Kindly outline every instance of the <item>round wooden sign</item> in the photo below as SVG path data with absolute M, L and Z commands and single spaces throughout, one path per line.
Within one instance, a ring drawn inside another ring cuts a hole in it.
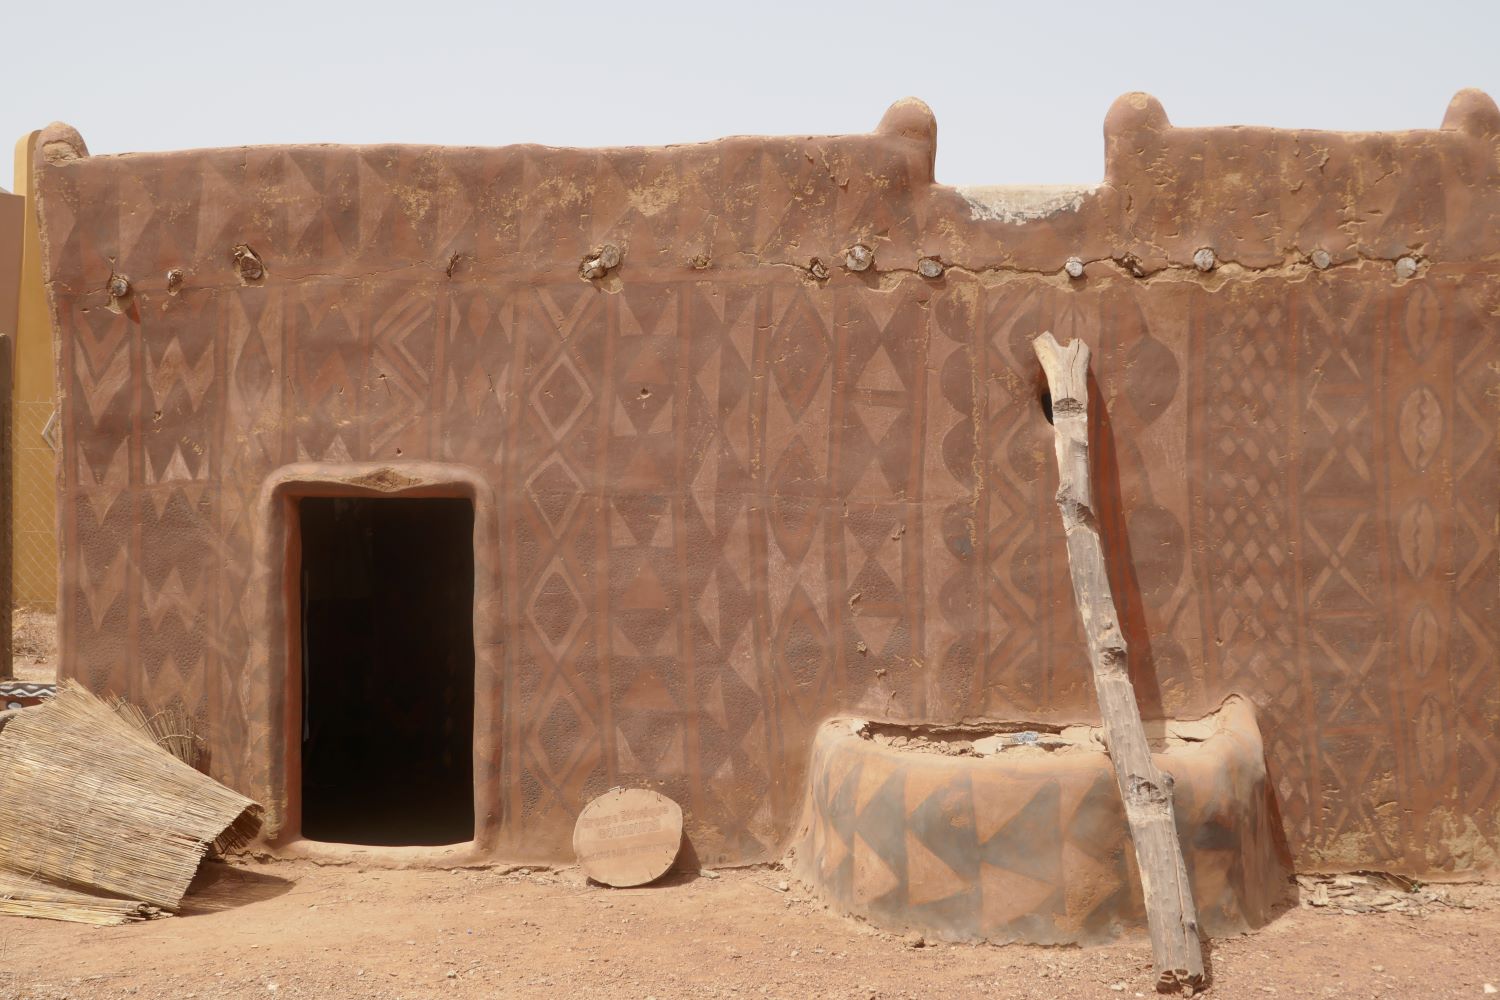
M 616 788 L 592 800 L 581 812 L 576 822 L 573 840 L 575 853 L 585 874 L 596 881 L 616 887 L 626 887 L 642 885 L 661 877 L 675 861 L 682 840 L 682 811 L 676 802 L 654 791 L 638 788 Z

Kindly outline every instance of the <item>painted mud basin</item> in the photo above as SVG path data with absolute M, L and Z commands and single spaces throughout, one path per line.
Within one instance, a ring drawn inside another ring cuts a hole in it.
M 833 905 L 894 930 L 915 930 L 946 940 L 1021 941 L 1042 944 L 1090 944 L 1145 930 L 1145 914 L 1127 826 L 1108 758 L 1092 727 L 911 728 L 837 719 L 824 725 L 815 742 L 804 821 L 793 870 Z M 1232 697 L 1217 713 L 1202 720 L 1148 724 L 1156 764 L 1174 778 L 1177 823 L 1202 929 L 1212 937 L 1245 932 L 1268 922 L 1287 885 L 1256 718 L 1248 701 Z

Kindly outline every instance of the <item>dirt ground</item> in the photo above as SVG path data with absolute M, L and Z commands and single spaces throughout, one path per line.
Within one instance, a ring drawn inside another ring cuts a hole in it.
M 481 997 L 668 998 L 685 997 L 886 1000 L 938 997 L 1101 998 L 1153 996 L 1149 942 L 1143 936 L 1095 949 L 939 944 L 884 932 L 827 909 L 784 872 L 770 867 L 670 877 L 651 887 L 616 891 L 588 883 L 577 869 L 409 871 L 240 860 L 206 864 L 180 916 L 108 929 L 0 916 L 0 1000 L 122 997 L 477 998 Z M 1444 903 L 1413 912 L 1346 913 L 1337 895 L 1332 906 L 1291 908 L 1254 935 L 1211 942 L 1212 998 L 1316 997 L 1484 997 L 1500 988 L 1500 884 L 1446 887 Z M 50 681 L 56 655 L 50 616 L 19 612 L 15 621 L 18 678 Z
M 717 877 L 670 876 L 664 884 L 618 891 L 588 884 L 577 870 L 388 871 L 249 861 L 207 864 L 182 916 L 110 928 L 0 917 L 0 998 L 172 997 L 445 998 L 511 997 L 632 998 L 926 998 L 930 997 L 1101 998 L 1152 996 L 1149 943 L 1141 937 L 1094 949 L 926 944 L 879 931 L 826 909 L 782 872 L 766 868 L 719 872 Z M 1500 980 L 1500 885 L 1450 887 L 1455 905 L 1430 909 L 1421 916 L 1294 908 L 1254 935 L 1212 942 L 1213 997 L 1484 997 Z
M 55 614 L 19 608 L 14 610 L 12 628 L 13 672 L 17 680 L 35 682 L 52 682 L 56 676 L 57 642 Z

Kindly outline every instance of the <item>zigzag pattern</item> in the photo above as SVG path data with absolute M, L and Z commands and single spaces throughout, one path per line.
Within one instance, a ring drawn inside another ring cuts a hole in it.
M 44 172 L 61 359 L 64 664 L 93 687 L 191 708 L 211 724 L 215 773 L 256 796 L 272 788 L 282 723 L 264 675 L 278 620 L 260 597 L 278 577 L 260 488 L 288 463 L 440 461 L 474 470 L 495 488 L 498 544 L 476 564 L 496 586 L 497 696 L 504 714 L 490 746 L 502 778 L 499 844 L 560 853 L 581 803 L 615 783 L 653 783 L 685 803 L 700 858 L 728 862 L 773 854 L 795 820 L 813 726 L 835 711 L 920 722 L 980 716 L 1064 720 L 1091 714 L 1093 702 L 1052 495 L 1051 444 L 1028 340 L 1043 328 L 1095 345 L 1106 469 L 1120 505 L 1105 529 L 1128 567 L 1117 582 L 1143 705 L 1192 716 L 1235 689 L 1257 698 L 1290 841 L 1302 859 L 1419 868 L 1466 864 L 1451 833 L 1472 824 L 1492 844 L 1500 771 L 1495 753 L 1496 537 L 1494 273 L 1478 268 L 1456 285 L 1339 268 L 1298 283 L 1101 280 L 978 279 L 956 268 L 936 282 L 903 273 L 920 248 L 991 239 L 946 193 L 915 195 L 912 146 L 890 137 L 809 143 L 736 140 L 691 153 L 269 149 L 134 160 L 99 158 Z M 811 281 L 806 262 L 860 237 L 877 244 L 879 274 Z M 575 277 L 579 256 L 607 239 L 628 248 L 621 273 L 595 286 Z M 1091 220 L 1052 219 L 1010 229 L 1018 252 L 1075 238 Z M 228 247 L 248 240 L 270 267 L 264 283 L 240 286 L 225 262 Z M 124 313 L 105 308 L 102 263 L 113 260 L 137 287 Z M 181 294 L 168 295 L 159 275 L 186 267 Z

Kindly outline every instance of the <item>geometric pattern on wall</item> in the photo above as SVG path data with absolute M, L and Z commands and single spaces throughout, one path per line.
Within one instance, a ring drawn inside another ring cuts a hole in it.
M 915 723 L 978 717 L 1080 722 L 1096 712 L 1053 500 L 1055 470 L 1030 338 L 1044 329 L 1094 346 L 1106 539 L 1125 567 L 1113 582 L 1144 708 L 1191 717 L 1238 690 L 1254 700 L 1289 841 L 1301 863 L 1424 870 L 1491 863 L 1500 801 L 1495 423 L 1500 281 L 1477 257 L 1475 229 L 1434 234 L 1419 205 L 1397 198 L 1371 246 L 1423 225 L 1434 257 L 1418 280 L 1394 284 L 1387 263 L 1351 261 L 1327 272 L 1202 278 L 1182 271 L 1142 281 L 1111 265 L 1076 283 L 1055 276 L 1072 246 L 1166 254 L 1132 241 L 1169 209 L 1202 240 L 1213 226 L 1174 202 L 1200 190 L 1190 177 L 1125 209 L 1098 193 L 1083 208 L 1021 226 L 976 220 L 954 192 L 932 186 L 915 140 L 885 133 L 828 140 L 735 140 L 675 151 L 277 149 L 86 159 L 41 170 L 62 376 L 63 664 L 92 687 L 195 711 L 212 729 L 214 773 L 255 795 L 266 787 L 268 691 L 244 666 L 274 628 L 244 602 L 264 533 L 261 486 L 294 462 L 445 462 L 471 470 L 494 488 L 503 719 L 497 738 L 504 850 L 560 854 L 581 803 L 615 784 L 650 783 L 679 800 L 704 861 L 766 858 L 792 832 L 815 726 L 836 712 Z M 1425 177 L 1488 197 L 1490 180 L 1464 175 L 1467 136 L 1448 130 L 1406 147 L 1336 136 L 1345 162 L 1422 164 Z M 811 281 L 806 262 L 859 236 L 877 245 L 877 274 Z M 577 279 L 577 260 L 605 238 L 628 247 L 620 275 L 596 284 Z M 1252 141 L 1215 130 L 1166 130 L 1164 157 Z M 241 241 L 268 261 L 266 282 L 242 287 L 225 261 Z M 102 295 L 110 259 L 136 284 L 128 310 L 111 312 Z M 1328 209 L 1318 200 L 1281 237 L 1315 246 Z M 1153 189 L 1127 160 L 1110 161 L 1113 192 Z M 910 271 L 919 252 L 966 264 L 931 282 Z M 188 277 L 180 295 L 167 294 L 162 275 L 180 265 Z
M 846 721 L 825 725 L 814 744 L 803 827 L 799 832 L 794 870 L 832 903 L 890 928 L 914 928 L 950 940 L 1024 941 L 1052 945 L 1097 943 L 1143 926 L 1145 912 L 1118 791 L 1106 757 L 1096 751 L 1019 760 L 962 758 L 927 752 L 903 752 L 853 735 Z M 1174 776 L 1175 818 L 1200 923 L 1213 936 L 1243 933 L 1266 922 L 1285 889 L 1285 873 L 1269 812 L 1262 748 L 1249 707 L 1236 701 L 1217 716 L 1221 730 L 1206 743 L 1156 756 Z

